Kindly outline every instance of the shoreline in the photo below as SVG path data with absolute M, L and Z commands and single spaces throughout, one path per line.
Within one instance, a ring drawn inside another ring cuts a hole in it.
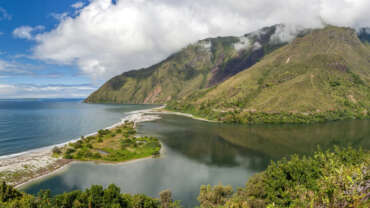
M 39 181 L 53 175 L 55 175 L 64 171 L 70 167 L 70 165 L 74 163 L 74 161 L 69 161 L 69 162 L 57 168 L 52 171 L 45 173 L 47 174 L 40 175 L 36 177 L 30 179 L 26 181 L 16 185 L 14 185 L 14 188 L 19 189 L 21 189 L 26 186 L 29 185 L 34 182 Z
M 13 174 L 26 175 L 26 176 L 16 181 L 10 181 L 10 183 L 5 179 L 8 183 L 18 189 L 22 188 L 36 181 L 39 181 L 45 178 L 59 173 L 69 168 L 71 164 L 80 163 L 92 163 L 97 164 L 120 165 L 132 163 L 150 159 L 158 159 L 151 156 L 119 162 L 89 161 L 68 160 L 60 158 L 53 157 L 51 152 L 54 147 L 63 147 L 69 143 L 78 141 L 82 138 L 76 138 L 60 144 L 52 145 L 9 155 L 0 156 L 0 180 L 4 180 L 4 173 L 9 175 Z M 112 129 L 122 124 L 126 121 L 134 122 L 134 129 L 138 123 L 161 119 L 160 114 L 169 114 L 187 117 L 193 119 L 208 122 L 218 123 L 217 121 L 213 121 L 197 117 L 190 114 L 169 111 L 164 109 L 165 105 L 162 106 L 148 109 L 129 112 L 121 121 L 102 129 Z M 161 145 L 160 156 L 157 158 L 163 158 L 165 151 L 165 147 L 161 141 Z M 85 137 L 97 135 L 98 131 L 83 136 Z
M 25 188 L 35 182 L 41 181 L 46 178 L 50 176 L 56 175 L 65 171 L 72 165 L 75 164 L 84 163 L 88 163 L 100 165 L 124 165 L 144 161 L 151 159 L 159 159 L 164 157 L 165 152 L 165 148 L 161 142 L 162 146 L 160 152 L 160 156 L 156 158 L 152 156 L 150 156 L 142 158 L 133 159 L 125 161 L 119 162 L 114 162 L 94 161 L 86 161 L 72 160 L 68 160 L 68 162 L 61 166 L 43 175 L 40 175 L 36 177 L 29 179 L 29 180 L 13 186 L 15 187 L 13 188 L 20 189 Z M 63 160 L 65 159 L 60 159 Z
M 175 111 L 170 111 L 165 109 L 164 110 L 165 106 L 162 106 L 158 108 L 153 108 L 151 113 L 156 114 L 162 114 L 175 115 L 182 116 L 194 119 L 194 120 L 198 120 L 207 122 L 216 123 L 221 123 L 220 121 L 216 121 L 210 120 L 204 118 L 198 117 L 188 113 L 177 112 Z
M 52 157 L 52 149 L 55 147 L 62 147 L 67 144 L 72 142 L 76 142 L 82 138 L 77 139 L 73 139 L 63 143 L 39 148 L 26 151 L 9 155 L 0 156 L 0 180 L 3 180 L 18 189 L 24 187 L 33 182 L 38 181 L 67 169 L 72 164 L 89 162 L 99 164 L 108 164 L 119 165 L 136 162 L 153 158 L 152 156 L 114 163 L 115 162 L 93 161 L 87 161 L 67 160 L 65 159 Z M 162 108 L 163 106 L 159 107 L 148 109 L 129 112 L 121 121 L 102 129 L 112 129 L 122 124 L 126 121 L 130 121 L 134 122 L 134 126 L 136 129 L 136 124 L 138 123 L 160 119 L 160 117 L 155 115 L 144 115 L 152 112 L 153 110 Z M 160 159 L 165 148 L 161 142 Z M 83 136 L 86 137 L 95 135 L 99 132 L 94 132 Z M 11 177 L 14 181 L 9 181 Z

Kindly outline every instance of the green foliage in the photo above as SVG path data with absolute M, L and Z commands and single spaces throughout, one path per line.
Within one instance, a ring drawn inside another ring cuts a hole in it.
M 102 137 L 110 133 L 110 130 L 108 129 L 102 129 L 98 131 L 98 136 L 101 137 Z
M 19 198 L 23 195 L 11 186 L 7 186 L 5 182 L 2 182 L 0 186 L 0 201 L 2 202 L 6 202 L 14 200 Z
M 69 144 L 69 146 L 64 147 L 64 159 L 73 159 L 85 161 L 96 160 L 106 162 L 121 162 L 129 160 L 152 156 L 157 158 L 160 154 L 161 145 L 158 139 L 151 137 L 145 137 L 135 138 L 136 131 L 135 131 L 133 122 L 126 122 L 126 123 L 111 130 L 99 130 L 98 135 L 85 138 L 74 143 Z M 121 132 L 121 134 L 117 134 L 112 132 Z
M 41 190 L 37 196 L 34 196 L 19 192 L 4 183 L 0 187 L 1 194 L 0 203 L 0 207 L 5 208 L 157 208 L 164 207 L 159 200 L 140 194 L 135 195 L 123 194 L 121 193 L 120 188 L 112 184 L 105 189 L 102 186 L 96 185 L 91 186 L 91 188 L 84 191 L 74 191 L 58 195 L 52 197 L 49 190 Z M 177 204 L 171 201 L 166 201 L 166 208 L 180 207 Z
M 289 159 L 284 159 L 280 161 L 271 163 L 265 171 L 251 178 L 247 183 L 245 188 L 239 190 L 232 195 L 230 194 L 221 198 L 220 202 L 214 202 L 217 200 L 207 200 L 207 196 L 219 195 L 218 192 L 210 187 L 202 187 L 199 199 L 201 203 L 201 207 L 216 207 L 220 206 L 231 207 L 367 207 L 369 198 L 367 195 L 370 191 L 368 185 L 370 178 L 370 153 L 350 148 L 344 149 L 335 148 L 335 151 L 317 152 L 311 157 L 298 157 L 296 154 Z
M 202 185 L 200 189 L 200 193 L 198 197 L 198 201 L 200 202 L 201 207 L 206 208 L 216 207 L 220 206 L 224 206 L 228 199 L 232 196 L 233 192 L 233 190 L 231 186 L 227 186 L 217 185 L 213 187 L 209 185 L 205 186 L 206 185 Z

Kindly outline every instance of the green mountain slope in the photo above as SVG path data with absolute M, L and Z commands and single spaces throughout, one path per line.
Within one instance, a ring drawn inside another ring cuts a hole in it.
M 187 47 L 158 64 L 148 68 L 127 72 L 113 78 L 106 83 L 99 89 L 87 98 L 84 102 L 93 103 L 147 103 L 145 104 L 163 103 L 181 98 L 198 90 L 208 88 L 216 85 L 239 72 L 248 68 L 256 63 L 264 56 L 274 50 L 286 44 L 286 37 L 280 35 L 287 29 L 285 25 L 274 25 L 276 26 L 267 27 L 253 33 L 247 34 L 241 37 L 223 37 L 206 39 L 198 42 Z
M 298 37 L 292 42 L 266 56 L 252 67 L 235 75 L 224 82 L 214 87 L 196 92 L 183 98 L 170 102 L 167 109 L 186 112 L 213 119 L 232 122 L 251 123 L 305 123 L 340 119 L 369 117 L 370 107 L 370 49 L 362 37 L 362 43 L 355 31 L 349 28 L 342 28 L 329 26 L 323 29 L 314 30 L 302 37 Z

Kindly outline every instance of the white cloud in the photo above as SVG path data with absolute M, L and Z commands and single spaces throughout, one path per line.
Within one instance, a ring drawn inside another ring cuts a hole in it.
M 76 64 L 85 73 L 95 78 L 101 78 L 105 79 L 131 69 L 148 66 L 157 62 L 190 43 L 212 36 L 241 35 L 271 24 L 283 23 L 305 27 L 320 27 L 323 20 L 328 23 L 343 26 L 361 27 L 366 26 L 370 21 L 368 13 L 370 9 L 370 0 L 288 0 L 284 1 L 270 0 L 251 0 L 247 1 L 231 0 L 204 0 L 200 1 L 190 0 L 121 0 L 114 3 L 110 0 L 92 0 L 89 4 L 79 9 L 79 13 L 72 16 L 62 17 L 59 24 L 55 29 L 36 36 L 38 43 L 34 50 L 34 54 L 37 58 L 63 64 Z M 281 38 L 292 38 L 287 34 L 276 34 Z
M 62 12 L 64 13 L 51 13 L 50 15 L 57 20 L 61 21 L 68 16 L 68 13 L 66 12 Z
M 13 32 L 13 36 L 17 38 L 26 39 L 30 40 L 34 39 L 34 38 L 33 34 L 38 31 L 41 31 L 45 29 L 44 26 L 39 25 L 34 27 L 28 26 L 23 26 L 16 28 Z
M 89 85 L 43 85 L 21 84 L 14 85 L 12 84 L 0 84 L 0 98 L 84 98 L 88 96 L 92 92 L 97 89 Z
M 5 20 L 11 20 L 12 18 L 13 17 L 9 14 L 8 13 L 4 8 L 0 7 L 0 21 Z
M 72 8 L 79 9 L 83 7 L 84 5 L 84 3 L 80 1 L 78 2 L 77 2 L 71 5 Z
M 0 75 L 3 76 L 8 76 L 27 75 L 32 75 L 41 68 L 39 65 L 35 65 L 29 64 L 19 63 L 15 61 L 11 61 L 0 59 Z

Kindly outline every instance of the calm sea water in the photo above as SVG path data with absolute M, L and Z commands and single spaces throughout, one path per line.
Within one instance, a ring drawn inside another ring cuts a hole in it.
M 114 165 L 87 163 L 77 163 L 72 165 L 65 171 L 29 185 L 23 189 L 30 193 L 36 193 L 41 189 L 51 189 L 53 194 L 61 193 L 72 190 L 89 188 L 92 184 L 98 184 L 106 186 L 113 183 L 121 187 L 122 191 L 132 193 L 143 193 L 158 198 L 158 193 L 165 189 L 171 189 L 176 200 L 181 200 L 184 207 L 191 207 L 197 205 L 196 200 L 201 184 L 229 184 L 236 188 L 243 186 L 252 175 L 265 169 L 271 160 L 277 160 L 283 157 L 294 153 L 303 154 L 310 154 L 320 145 L 321 149 L 331 148 L 335 145 L 362 147 L 366 149 L 370 149 L 370 121 L 346 121 L 312 125 L 278 125 L 268 126 L 264 125 L 256 126 L 233 125 L 209 123 L 175 115 L 161 115 L 162 119 L 154 121 L 142 123 L 137 127 L 140 134 L 156 136 L 160 138 L 166 150 L 164 156 L 159 159 L 151 159 L 128 164 Z
M 41 99 L 39 100 L 0 100 L 0 156 L 23 152 L 34 149 L 65 142 L 96 131 L 96 130 L 110 126 L 118 122 L 130 111 L 139 110 L 154 107 L 146 105 L 99 105 L 85 104 L 79 99 Z

